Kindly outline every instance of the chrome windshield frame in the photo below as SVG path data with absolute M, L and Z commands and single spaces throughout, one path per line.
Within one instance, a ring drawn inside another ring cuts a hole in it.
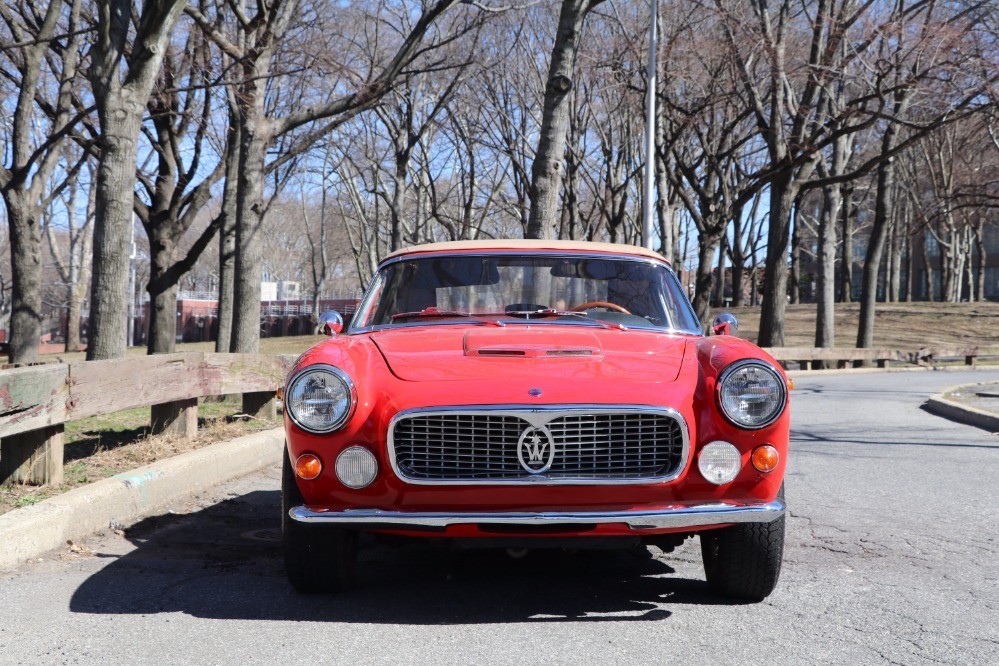
M 666 261 L 620 253 L 576 251 L 528 250 L 499 249 L 493 250 L 480 250 L 472 252 L 415 252 L 392 257 L 380 263 L 375 274 L 361 299 L 358 313 L 368 303 L 379 280 L 378 276 L 383 269 L 396 263 L 417 258 L 426 259 L 459 255 L 465 257 L 522 256 L 539 256 L 557 258 L 601 258 L 642 263 L 663 268 L 671 275 L 683 296 L 682 303 L 686 307 L 691 318 L 696 321 L 696 314 L 677 274 L 671 265 Z M 466 318 L 411 322 L 400 324 L 377 324 L 363 327 L 355 326 L 356 316 L 344 334 L 349 335 L 369 333 L 378 331 L 427 326 L 460 324 L 475 325 Z M 642 326 L 629 326 L 629 330 L 634 330 L 667 334 L 682 334 L 701 337 L 705 334 L 702 329 L 688 329 L 676 327 Z M 559 320 L 532 319 L 523 323 L 550 325 L 586 325 L 582 320 L 578 323 Z M 516 321 L 503 322 L 509 324 L 521 323 Z

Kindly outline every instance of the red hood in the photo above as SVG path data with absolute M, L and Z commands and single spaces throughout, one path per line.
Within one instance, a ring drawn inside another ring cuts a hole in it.
M 370 334 L 394 374 L 405 381 L 438 381 L 487 380 L 500 374 L 506 379 L 531 379 L 542 373 L 549 377 L 560 375 L 572 381 L 580 380 L 671 382 L 677 378 L 686 345 L 685 337 L 633 329 L 624 331 L 541 324 L 537 325 L 509 325 L 503 328 L 452 326 L 435 326 L 379 331 Z

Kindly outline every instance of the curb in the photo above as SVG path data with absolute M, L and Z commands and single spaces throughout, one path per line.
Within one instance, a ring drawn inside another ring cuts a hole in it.
M 126 527 L 145 517 L 159 513 L 178 498 L 198 492 L 280 461 L 284 435 L 283 428 L 279 427 L 230 440 L 185 453 L 72 490 L 34 505 L 0 515 L 0 571 L 12 569 L 30 559 L 101 529 Z
M 992 432 L 999 433 L 999 415 L 952 401 L 945 398 L 945 395 L 954 391 L 993 383 L 995 382 L 978 382 L 948 387 L 941 392 L 930 397 L 924 405 L 927 410 L 937 415 L 962 423 L 973 426 Z

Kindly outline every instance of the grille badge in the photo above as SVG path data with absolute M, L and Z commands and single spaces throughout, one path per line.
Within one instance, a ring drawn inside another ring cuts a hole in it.
M 517 449 L 518 460 L 523 468 L 531 474 L 539 474 L 548 470 L 554 461 L 555 451 L 555 445 L 551 432 L 544 426 L 536 427 L 532 426 L 525 429 L 520 436 Z
M 535 387 L 530 389 L 529 388 L 528 394 L 534 397 L 540 397 L 542 394 L 542 389 Z

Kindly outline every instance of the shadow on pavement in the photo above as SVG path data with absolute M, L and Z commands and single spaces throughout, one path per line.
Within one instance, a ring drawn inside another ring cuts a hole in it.
M 708 604 L 731 603 L 710 595 L 704 582 L 669 576 L 675 571 L 645 549 L 605 551 L 536 551 L 517 561 L 501 551 L 452 549 L 419 541 L 388 545 L 372 539 L 363 544 L 356 587 L 335 596 L 308 596 L 296 594 L 285 581 L 278 530 L 279 492 L 259 491 L 232 498 L 192 514 L 153 517 L 131 527 L 125 536 L 137 549 L 116 559 L 86 580 L 72 595 L 71 612 L 102 614 L 147 614 L 177 612 L 207 618 L 410 624 L 501 623 L 507 622 L 661 620 L 672 614 L 662 606 L 668 603 Z

